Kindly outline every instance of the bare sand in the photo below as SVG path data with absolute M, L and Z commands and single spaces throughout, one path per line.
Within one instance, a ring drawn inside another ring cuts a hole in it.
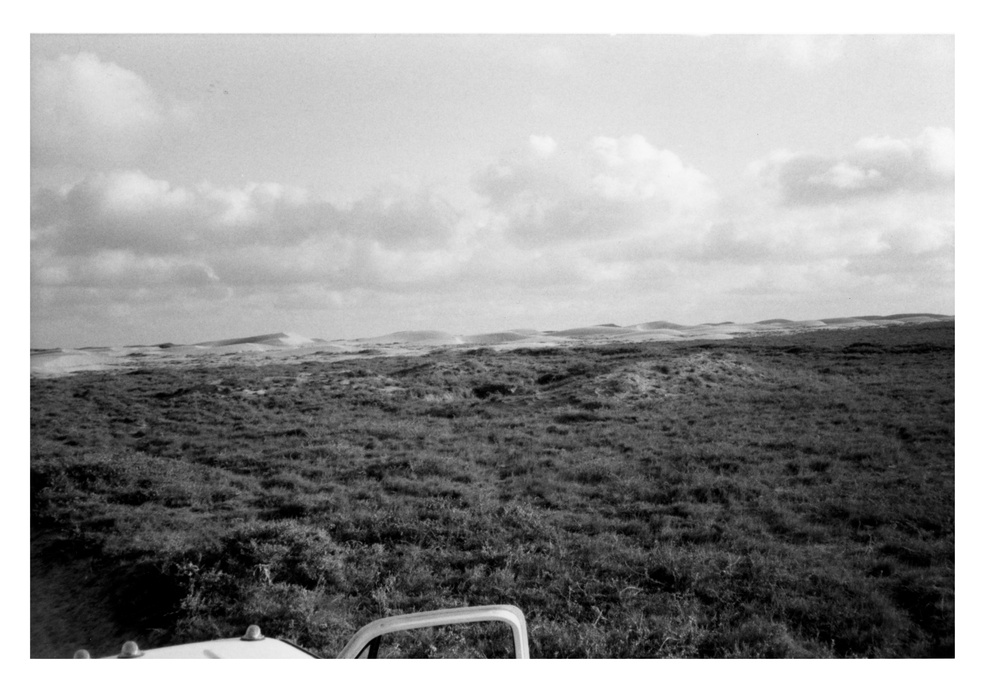
M 470 350 L 486 348 L 502 351 L 523 348 L 543 348 L 570 345 L 595 345 L 626 342 L 704 340 L 726 340 L 742 336 L 786 334 L 819 330 L 835 330 L 954 320 L 953 316 L 921 314 L 903 314 L 884 317 L 874 316 L 834 318 L 800 321 L 773 319 L 752 323 L 723 323 L 684 325 L 663 321 L 656 321 L 627 326 L 603 325 L 548 331 L 517 329 L 470 335 L 458 335 L 436 330 L 408 330 L 370 338 L 328 341 L 285 332 L 202 342 L 198 344 L 31 350 L 31 375 L 35 377 L 56 377 L 83 371 L 132 369 L 155 366 L 219 365 L 229 363 L 317 360 L 330 362 L 376 356 L 422 355 L 439 350 Z

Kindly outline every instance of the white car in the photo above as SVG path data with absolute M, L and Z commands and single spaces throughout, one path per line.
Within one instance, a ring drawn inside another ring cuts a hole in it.
M 438 626 L 482 622 L 503 622 L 510 628 L 513 634 L 515 658 L 529 659 L 527 628 L 524 616 L 519 608 L 509 605 L 490 605 L 462 608 L 450 608 L 383 618 L 367 624 L 355 633 L 336 658 L 376 658 L 382 637 L 391 633 Z M 104 658 L 134 659 L 139 658 L 162 659 L 181 658 L 279 658 L 306 659 L 319 657 L 304 649 L 281 639 L 265 637 L 257 625 L 251 625 L 242 637 L 205 641 L 153 649 L 142 651 L 134 641 L 124 643 L 121 653 Z M 76 651 L 74 658 L 91 658 L 87 650 Z

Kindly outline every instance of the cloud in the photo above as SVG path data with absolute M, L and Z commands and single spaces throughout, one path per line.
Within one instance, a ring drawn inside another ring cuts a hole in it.
M 652 229 L 663 230 L 687 215 L 701 211 L 715 201 L 716 195 L 707 176 L 683 163 L 673 152 L 656 148 L 640 135 L 620 138 L 597 137 L 585 148 L 572 152 L 557 148 L 552 137 L 533 136 L 526 151 L 495 163 L 481 172 L 474 183 L 477 192 L 486 198 L 488 207 L 495 217 L 495 224 L 512 240 L 528 246 L 624 237 L 648 232 Z
M 530 146 L 533 152 L 539 156 L 544 158 L 550 156 L 555 152 L 557 145 L 556 141 L 550 136 L 544 136 L 532 135 L 529 139 Z
M 188 287 L 208 286 L 234 289 L 270 288 L 276 293 L 306 284 L 317 284 L 322 290 L 401 286 L 447 275 L 457 256 L 447 249 L 458 229 L 459 213 L 429 190 L 392 184 L 379 187 L 346 208 L 339 208 L 300 188 L 273 183 L 250 183 L 242 187 L 178 186 L 133 170 L 119 170 L 88 177 L 73 185 L 61 188 L 37 187 L 31 194 L 32 286 L 47 287 L 106 288 L 167 286 Z
M 139 170 L 117 170 L 88 177 L 71 186 L 61 188 L 39 187 L 32 192 L 31 221 L 33 240 L 73 252 L 101 249 L 127 249 L 151 252 L 179 252 L 200 250 L 221 245 L 233 247 L 267 244 L 289 246 L 319 235 L 373 241 L 394 249 L 436 248 L 445 244 L 454 233 L 460 216 L 452 206 L 428 189 L 391 184 L 378 187 L 348 207 L 341 209 L 301 188 L 274 183 L 249 183 L 242 187 L 216 187 L 206 183 L 187 188 L 152 178 Z
M 566 48 L 561 46 L 547 45 L 531 50 L 528 54 L 528 59 L 530 63 L 547 72 L 554 75 L 558 75 L 563 73 L 569 69 L 572 64 L 572 59 Z
M 948 193 L 904 192 L 892 197 L 861 197 L 844 199 L 836 205 L 818 206 L 786 206 L 759 197 L 741 201 L 738 206 L 732 198 L 727 203 L 725 214 L 713 215 L 683 241 L 664 252 L 674 258 L 699 263 L 731 262 L 750 265 L 763 264 L 775 269 L 783 266 L 839 260 L 840 264 L 881 256 L 900 260 L 921 255 L 951 257 L 954 253 L 954 201 Z M 652 256 L 656 251 L 650 250 L 645 255 Z
M 467 183 L 474 192 L 452 193 L 453 205 L 432 189 L 392 183 L 376 187 L 350 204 L 337 206 L 304 189 L 275 183 L 249 183 L 240 187 L 184 186 L 132 170 L 114 170 L 62 187 L 35 187 L 31 202 L 32 317 L 42 327 L 78 326 L 82 337 L 89 322 L 125 328 L 142 316 L 168 314 L 180 329 L 186 317 L 198 317 L 198 339 L 224 334 L 202 317 L 224 312 L 261 323 L 244 332 L 290 330 L 335 336 L 341 329 L 300 329 L 286 320 L 353 312 L 358 328 L 378 317 L 387 333 L 425 320 L 428 327 L 464 332 L 485 321 L 481 307 L 507 308 L 482 330 L 549 322 L 569 327 L 599 313 L 607 321 L 718 321 L 774 314 L 756 309 L 777 302 L 805 317 L 834 313 L 835 304 L 876 313 L 891 306 L 934 311 L 954 293 L 954 200 L 947 184 L 954 176 L 953 137 L 949 130 L 929 129 L 913 139 L 865 138 L 840 157 L 779 152 L 755 164 L 746 190 L 719 195 L 706 175 L 640 136 L 595 139 L 573 148 L 542 134 L 527 138 L 522 151 L 497 160 Z M 637 316 L 622 317 L 621 302 L 628 302 Z M 179 333 L 147 340 L 185 340 Z M 716 316 L 719 306 L 732 309 L 732 316 Z
M 158 97 L 140 76 L 111 62 L 104 62 L 91 53 L 81 53 L 74 56 L 67 55 L 33 62 L 31 74 L 31 154 L 33 166 L 64 164 L 108 166 L 130 164 L 149 147 L 163 128 L 184 118 L 188 110 L 184 105 L 170 103 Z
M 74 185 L 58 189 L 40 187 L 32 192 L 31 224 L 34 241 L 67 252 L 78 253 L 103 249 L 183 253 L 221 245 L 242 245 L 269 242 L 287 244 L 335 227 L 343 215 L 331 204 L 314 198 L 301 189 L 275 184 L 248 184 L 242 188 L 218 188 L 205 184 L 192 188 L 179 187 L 134 170 L 118 170 L 89 177 Z
M 163 257 L 139 254 L 123 250 L 103 250 L 92 255 L 57 258 L 32 258 L 38 265 L 33 274 L 33 281 L 42 286 L 80 286 L 96 288 L 128 288 L 175 285 L 190 288 L 209 286 L 219 281 L 214 271 L 203 262 L 192 261 L 182 257 Z
M 889 224 L 879 233 L 875 249 L 863 253 L 851 255 L 845 268 L 853 274 L 867 276 L 921 279 L 922 284 L 935 286 L 954 281 L 954 259 L 955 227 L 952 219 L 914 218 L 894 226 Z
M 768 35 L 764 36 L 752 37 L 750 47 L 751 56 L 758 58 L 774 57 L 799 70 L 812 70 L 835 63 L 843 57 L 847 39 L 843 36 L 821 35 Z
M 445 201 L 428 189 L 411 187 L 394 183 L 382 185 L 351 205 L 341 222 L 343 233 L 348 236 L 378 241 L 388 248 L 399 249 L 432 248 L 444 245 L 455 232 L 460 214 Z
M 750 173 L 766 187 L 779 192 L 784 202 L 794 205 L 819 205 L 859 198 L 884 196 L 899 192 L 918 192 L 953 189 L 955 176 L 954 153 L 954 132 L 949 128 L 928 128 L 916 137 L 907 139 L 873 137 L 861 139 L 843 157 L 839 157 L 781 151 L 751 165 Z

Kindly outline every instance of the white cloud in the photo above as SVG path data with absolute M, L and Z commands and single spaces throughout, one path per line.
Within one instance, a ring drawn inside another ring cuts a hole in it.
M 948 128 L 927 128 L 914 138 L 868 137 L 860 140 L 842 157 L 778 151 L 750 166 L 749 173 L 765 186 L 779 193 L 786 203 L 811 205 L 834 203 L 854 198 L 884 196 L 900 192 L 945 191 L 953 189 L 955 173 L 954 154 L 954 132 Z
M 835 63 L 843 57 L 847 41 L 845 36 L 821 35 L 769 35 L 751 38 L 751 55 L 758 58 L 769 57 L 776 57 L 797 69 L 808 70 L 819 68 Z
M 205 184 L 192 188 L 179 187 L 162 180 L 156 180 L 139 171 L 118 170 L 89 177 L 74 185 L 60 189 L 39 188 L 32 192 L 32 240 L 38 244 L 76 253 L 107 249 L 128 249 L 139 252 L 184 253 L 224 244 L 233 245 L 258 244 L 264 241 L 286 244 L 334 228 L 343 216 L 332 205 L 311 197 L 304 190 L 275 184 L 249 184 L 242 188 L 218 188 Z
M 38 188 L 32 192 L 32 256 L 34 285 L 88 288 L 206 285 L 237 288 L 268 287 L 277 292 L 307 284 L 318 284 L 331 290 L 364 287 L 397 287 L 446 274 L 454 254 L 440 251 L 452 241 L 458 225 L 458 213 L 428 190 L 389 185 L 376 189 L 344 210 L 299 188 L 270 183 L 221 188 L 205 183 L 193 188 L 179 187 L 137 171 L 112 171 L 60 189 Z
M 529 246 L 600 239 L 621 238 L 657 231 L 665 233 L 686 216 L 699 213 L 715 201 L 716 195 L 707 176 L 683 163 L 673 152 L 656 148 L 640 135 L 621 138 L 597 137 L 586 148 L 571 152 L 547 147 L 549 143 L 536 137 L 530 140 L 527 153 L 495 163 L 480 174 L 474 185 L 488 201 L 488 207 L 495 216 L 495 225 L 514 241 Z
M 904 139 L 884 137 L 871 137 L 860 140 L 855 146 L 852 156 L 864 165 L 886 169 L 897 180 L 913 179 L 928 185 L 952 183 L 955 173 L 955 145 L 954 132 L 949 128 L 925 128 L 916 138 Z
M 905 222 L 902 226 L 888 229 L 881 235 L 881 240 L 887 249 L 899 254 L 921 255 L 943 251 L 950 251 L 953 255 L 955 238 L 955 226 L 953 221 L 923 218 Z
M 592 150 L 602 166 L 600 171 L 594 174 L 592 180 L 599 195 L 612 200 L 641 201 L 655 199 L 667 203 L 673 211 L 700 211 L 717 199 L 708 177 L 695 169 L 684 165 L 676 154 L 668 150 L 658 150 L 642 137 L 635 135 L 618 139 L 603 137 L 595 139 L 592 144 Z
M 475 331 L 455 322 L 485 322 L 476 306 L 526 303 L 564 327 L 599 313 L 607 321 L 763 319 L 768 302 L 801 309 L 797 317 L 817 317 L 837 303 L 856 302 L 857 312 L 879 313 L 885 307 L 942 310 L 954 281 L 954 198 L 945 182 L 954 176 L 952 132 L 929 129 L 915 138 L 864 138 L 842 157 L 780 152 L 750 167 L 758 186 L 720 196 L 704 174 L 640 136 L 595 139 L 574 150 L 544 135 L 528 138 L 523 151 L 494 163 L 471 182 L 482 198 L 470 194 L 453 206 L 429 189 L 388 183 L 339 208 L 304 189 L 273 183 L 252 183 L 239 187 L 181 186 L 134 171 L 110 171 L 62 188 L 36 188 L 32 194 L 32 314 L 45 326 L 81 322 L 165 312 L 182 325 L 181 306 L 191 315 L 212 313 L 214 304 L 269 325 L 252 331 L 294 330 L 337 336 L 338 331 L 290 327 L 283 317 L 317 317 L 326 312 L 371 312 L 387 323 L 381 308 L 390 307 L 403 326 L 384 326 L 385 332 L 413 326 L 399 307 L 411 308 L 414 318 L 445 318 L 428 326 L 455 331 Z M 877 294 L 880 283 L 886 290 L 874 307 L 865 305 L 863 293 Z M 632 303 L 642 316 L 622 317 L 620 302 Z M 199 338 L 213 337 L 213 326 L 202 322 Z M 712 307 L 732 308 L 731 316 L 714 316 Z M 524 311 L 509 309 L 512 322 Z
M 136 171 L 113 171 L 61 189 L 37 188 L 32 197 L 33 284 L 75 286 L 198 284 L 247 289 L 267 287 L 278 293 L 311 284 L 325 292 L 371 289 L 452 289 L 487 284 L 490 288 L 572 286 L 642 279 L 644 271 L 669 263 L 783 264 L 889 255 L 948 254 L 955 233 L 947 209 L 908 199 L 890 202 L 843 193 L 867 186 L 870 174 L 853 160 L 834 161 L 816 171 L 808 186 L 838 190 L 842 206 L 775 206 L 761 198 L 719 208 L 708 179 L 667 150 L 658 149 L 640 136 L 595 139 L 575 153 L 560 149 L 545 157 L 550 139 L 536 137 L 523 154 L 494 164 L 475 183 L 486 197 L 485 208 L 455 209 L 429 190 L 392 184 L 378 188 L 341 209 L 299 188 L 270 183 L 221 188 L 206 184 L 183 188 Z M 855 149 L 870 159 L 890 162 L 892 153 L 929 153 L 926 162 L 944 162 L 941 133 L 932 132 L 912 141 L 866 140 Z M 757 167 L 758 175 L 782 176 L 801 156 L 786 152 Z
M 169 124 L 186 118 L 189 108 L 182 104 L 171 104 L 159 98 L 140 76 L 113 63 L 102 61 L 91 53 L 80 53 L 74 56 L 63 55 L 56 59 L 33 61 L 31 79 L 31 151 L 33 165 L 44 166 L 62 164 L 107 166 L 131 163 L 148 148 L 159 131 Z
M 529 139 L 530 146 L 537 155 L 544 158 L 550 156 L 555 152 L 557 145 L 556 141 L 550 136 L 546 136 L 532 135 Z
M 346 236 L 378 241 L 390 248 L 432 248 L 444 245 L 455 233 L 459 215 L 447 202 L 428 189 L 404 186 L 400 184 L 386 184 L 375 189 L 352 205 L 341 221 L 341 230 Z
M 865 188 L 876 188 L 882 186 L 883 175 L 877 169 L 863 169 L 844 162 L 838 162 L 824 172 L 809 176 L 807 180 L 808 184 L 820 187 L 824 186 L 839 190 L 859 190 Z
M 556 75 L 564 73 L 572 65 L 572 60 L 569 53 L 566 48 L 560 46 L 548 45 L 537 48 L 530 53 L 530 59 L 535 65 L 548 72 Z
M 57 286 L 80 286 L 100 288 L 133 288 L 172 285 L 187 288 L 206 286 L 218 283 L 219 279 L 213 270 L 203 262 L 191 261 L 182 257 L 171 257 L 142 255 L 123 250 L 104 250 L 92 255 L 64 257 L 41 267 L 34 280 L 40 285 Z

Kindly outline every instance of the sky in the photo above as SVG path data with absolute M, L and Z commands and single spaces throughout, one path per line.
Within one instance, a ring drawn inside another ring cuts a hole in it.
M 430 329 L 466 334 L 520 328 L 559 329 L 605 323 L 758 321 L 920 312 L 955 314 L 955 41 L 952 35 L 326 34 L 35 34 L 30 39 L 30 268 L 32 348 L 195 342 L 283 331 L 323 339 L 373 337 L 396 331 Z
M 315 3 L 233 9 L 177 0 L 168 10 L 152 5 L 53 2 L 9 7 L 3 50 L 15 107 L 5 115 L 8 162 L 5 190 L 30 189 L 30 213 L 17 211 L 15 226 L 30 225 L 30 253 L 17 234 L 6 240 L 4 277 L 30 308 L 30 342 L 35 347 L 187 342 L 286 331 L 332 340 L 426 327 L 462 333 L 523 327 L 557 329 L 598 323 L 747 321 L 905 312 L 955 313 L 957 285 L 961 311 L 956 393 L 962 419 L 957 450 L 971 457 L 990 452 L 992 374 L 992 318 L 995 302 L 995 163 L 999 157 L 991 86 L 997 63 L 995 29 L 980 5 L 849 2 L 830 7 L 797 2 L 701 3 L 680 7 L 621 2 L 543 10 L 544 2 L 462 5 L 442 11 L 438 3 L 329 5 L 317 20 Z M 956 510 L 968 534 L 958 540 L 958 592 L 974 603 L 989 563 L 976 530 L 990 530 L 992 469 L 973 468 L 973 486 L 960 486 Z M 956 275 L 954 154 L 956 86 L 962 98 L 961 274 Z M 988 661 L 990 621 L 958 614 L 966 659 Z M 953 685 L 953 672 L 885 672 L 886 687 L 909 677 L 920 695 Z M 843 669 L 815 689 L 840 694 Z M 29 517 L 11 500 L 12 530 Z M 6 345 L 16 384 L 17 344 Z M 23 159 L 30 159 L 30 184 L 24 186 Z M 956 85 L 956 30 L 961 68 Z

